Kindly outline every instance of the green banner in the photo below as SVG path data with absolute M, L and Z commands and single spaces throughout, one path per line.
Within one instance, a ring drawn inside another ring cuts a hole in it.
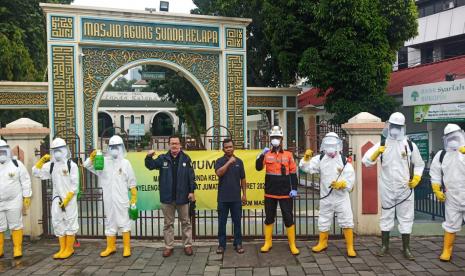
M 410 140 L 416 144 L 418 148 L 422 158 L 425 162 L 429 162 L 429 141 L 428 136 L 429 138 L 428 132 L 423 132 L 421 133 L 417 133 L 407 134 Z

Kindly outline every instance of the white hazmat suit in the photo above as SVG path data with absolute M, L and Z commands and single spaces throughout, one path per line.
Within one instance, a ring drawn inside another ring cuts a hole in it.
M 125 151 L 123 141 L 120 137 L 116 135 L 110 138 L 109 146 L 109 150 L 104 158 L 104 166 L 103 170 L 95 170 L 92 156 L 85 161 L 84 166 L 93 173 L 97 175 L 99 180 L 99 185 L 102 186 L 105 217 L 105 235 L 111 239 L 110 246 L 113 242 L 120 229 L 124 236 L 124 233 L 129 233 L 131 229 L 131 222 L 128 211 L 130 206 L 130 202 L 128 192 L 130 190 L 134 191 L 137 185 L 135 175 L 131 163 L 125 158 Z M 110 254 L 114 252 L 113 246 L 110 249 Z M 103 253 L 104 257 L 109 255 Z
M 433 159 L 430 169 L 431 182 L 433 190 L 437 198 L 441 201 L 445 201 L 445 221 L 441 224 L 445 231 L 443 254 L 439 258 L 444 261 L 450 261 L 453 245 L 455 238 L 455 233 L 461 230 L 462 224 L 465 219 L 465 135 L 458 125 L 452 124 L 448 124 L 444 131 L 444 149 L 438 152 Z M 439 190 L 443 184 L 445 188 L 444 193 Z
M 60 252 L 53 257 L 61 260 L 67 258 L 75 252 L 73 248 L 75 236 L 79 229 L 78 216 L 77 195 L 79 187 L 79 174 L 77 165 L 70 160 L 70 153 L 64 140 L 60 138 L 56 138 L 52 143 L 51 148 L 51 161 L 44 163 L 48 158 L 43 157 L 33 168 L 33 175 L 43 180 L 51 179 L 53 186 L 51 212 L 53 229 L 56 236 L 60 238 Z M 61 242 L 65 240 L 65 245 Z
M 32 194 L 30 176 L 22 162 L 18 160 L 13 160 L 10 147 L 2 140 L 0 140 L 0 224 L 0 256 L 3 256 L 4 233 L 7 229 L 11 230 L 14 247 L 14 257 L 22 257 L 22 234 L 23 224 L 22 217 L 23 201 L 27 200 L 28 202 Z
M 395 215 L 399 221 L 398 230 L 403 235 L 404 249 L 404 253 L 408 259 L 414 259 L 408 247 L 414 219 L 414 195 L 413 188 L 419 184 L 425 165 L 417 146 L 413 142 L 409 142 L 405 134 L 405 117 L 400 113 L 397 112 L 392 114 L 384 132 L 385 142 L 384 146 L 379 143 L 376 144 L 366 152 L 362 160 L 363 164 L 368 167 L 373 166 L 381 159 L 381 171 L 378 181 L 382 208 L 380 222 L 380 227 L 383 234 L 385 248 L 383 248 L 379 255 L 383 256 L 388 249 L 389 231 L 393 230 Z M 377 157 L 381 154 L 381 158 Z M 411 168 L 413 168 L 411 176 Z
M 319 252 L 323 250 L 327 247 L 327 238 L 335 213 L 340 227 L 351 233 L 344 233 L 347 239 L 348 235 L 352 236 L 352 229 L 354 226 L 349 192 L 353 189 L 355 178 L 355 174 L 354 169 L 351 163 L 346 162 L 346 157 L 341 156 L 342 148 L 342 142 L 339 138 L 336 133 L 330 132 L 325 137 L 320 148 L 323 153 L 312 158 L 309 162 L 302 158 L 298 167 L 303 171 L 310 174 L 320 173 L 320 203 L 318 225 L 320 233 L 320 244 L 313 248 L 313 252 Z M 344 183 L 344 187 L 334 188 L 334 182 Z M 355 252 L 351 247 L 347 254 L 351 257 L 355 257 Z

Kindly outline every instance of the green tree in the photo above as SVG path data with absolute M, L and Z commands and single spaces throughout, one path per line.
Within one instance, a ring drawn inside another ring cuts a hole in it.
M 280 85 L 282 76 L 277 67 L 277 59 L 271 55 L 271 45 L 264 33 L 264 21 L 265 17 L 264 8 L 264 0 L 194 0 L 192 2 L 198 7 L 190 12 L 194 14 L 215 15 L 234 17 L 241 17 L 253 19 L 247 28 L 247 86 L 276 86 Z
M 136 83 L 136 80 L 128 80 L 124 77 L 119 77 L 113 84 L 109 84 L 107 88 L 106 87 L 106 91 L 133 91 L 134 89 L 132 87 L 133 84 Z
M 346 0 L 320 0 L 310 9 L 314 20 L 310 25 L 311 30 L 316 35 L 316 39 L 309 44 L 300 60 L 299 73 L 308 79 L 313 86 L 320 88 L 320 95 L 326 94 L 325 110 L 335 114 L 334 121 L 338 123 L 342 123 L 361 111 L 367 111 L 386 119 L 395 108 L 397 104 L 393 98 L 388 96 L 385 91 L 395 58 L 396 52 L 403 44 L 407 40 L 417 34 L 417 14 L 414 0 L 400 0 L 384 1 L 364 0 L 360 1 Z
M 149 83 L 149 87 L 144 90 L 156 92 L 164 101 L 169 101 L 175 103 L 177 108 L 176 114 L 180 119 L 181 122 L 186 122 L 189 131 L 202 147 L 204 147 L 203 142 L 200 135 L 206 132 L 206 114 L 203 102 L 196 88 L 184 77 L 179 73 L 161 66 L 153 65 L 144 66 L 144 71 L 165 72 L 165 80 L 151 80 Z
M 32 0 L 0 0 L 0 81 L 46 81 L 47 56 L 46 55 L 46 37 L 45 18 L 38 2 L 44 2 L 68 4 L 73 0 L 50 0 L 46 1 Z M 48 126 L 48 111 L 22 110 L 0 110 L 0 123 L 2 126 L 21 117 L 30 117 Z

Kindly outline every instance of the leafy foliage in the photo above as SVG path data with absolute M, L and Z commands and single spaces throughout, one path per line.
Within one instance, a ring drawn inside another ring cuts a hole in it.
M 188 127 L 189 133 L 190 131 L 200 144 L 202 141 L 201 134 L 205 133 L 206 123 L 206 114 L 203 102 L 196 88 L 184 77 L 179 73 L 161 66 L 153 65 L 147 65 L 143 70 L 146 71 L 165 72 L 165 80 L 151 80 L 149 83 L 149 87 L 144 90 L 156 92 L 163 100 L 172 102 L 176 104 L 177 110 L 176 114 L 180 119 L 181 122 L 186 122 Z
M 46 37 L 45 18 L 38 2 L 43 2 L 69 4 L 73 0 L 50 0 L 46 1 L 32 0 L 0 0 L 0 81 L 46 81 L 46 69 L 47 65 L 46 46 Z M 48 111 L 20 110 L 0 110 L 0 123 L 2 126 L 21 117 L 26 117 L 33 118 L 48 127 Z

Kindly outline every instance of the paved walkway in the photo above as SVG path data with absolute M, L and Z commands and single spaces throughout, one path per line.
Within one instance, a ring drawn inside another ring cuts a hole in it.
M 230 246 L 223 257 L 215 253 L 216 243 L 197 243 L 194 256 L 185 256 L 180 248 L 176 248 L 174 255 L 166 259 L 162 257 L 162 248 L 160 242 L 138 241 L 133 242 L 133 255 L 128 258 L 122 258 L 121 241 L 118 240 L 118 252 L 110 257 L 106 258 L 99 258 L 99 252 L 105 246 L 104 242 L 99 240 L 81 240 L 82 244 L 73 257 L 67 260 L 52 260 L 51 255 L 57 250 L 57 244 L 55 240 L 44 240 L 32 243 L 26 242 L 24 248 L 24 257 L 19 260 L 12 260 L 10 241 L 6 241 L 6 256 L 0 259 L 0 275 L 36 275 L 43 274 L 50 275 L 160 275 L 164 276 L 171 275 L 422 275 L 465 275 L 465 237 L 457 237 L 453 261 L 449 263 L 441 263 L 438 259 L 442 246 L 442 237 L 418 238 L 413 239 L 411 247 L 416 257 L 416 261 L 405 261 L 400 253 L 401 241 L 397 238 L 392 238 L 391 247 L 391 255 L 381 258 L 374 255 L 379 246 L 379 238 L 373 237 L 359 237 L 356 241 L 356 248 L 359 256 L 355 258 L 345 258 L 345 244 L 343 240 L 331 240 L 327 251 L 319 254 L 310 253 L 310 248 L 314 241 L 308 242 L 297 242 L 302 254 L 296 257 L 291 256 L 287 248 L 287 242 L 274 242 L 272 252 L 265 254 L 259 253 L 260 242 L 245 242 L 246 255 L 237 255 Z

